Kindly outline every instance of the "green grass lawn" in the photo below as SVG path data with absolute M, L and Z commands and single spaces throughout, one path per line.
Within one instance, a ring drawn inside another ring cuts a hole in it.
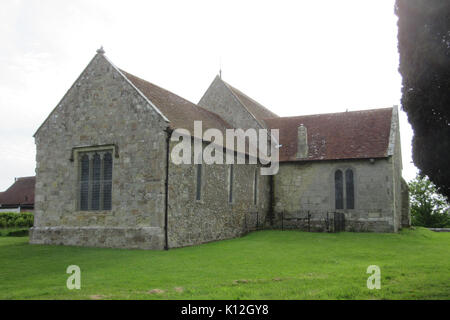
M 332 234 L 289 231 L 262 231 L 252 233 L 242 238 L 165 251 L 107 249 L 55 246 L 28 245 L 28 237 L 0 237 L 0 299 L 450 299 L 450 233 L 436 233 L 420 228 L 415 230 L 406 230 L 397 234 L 347 233 Z M 81 267 L 81 290 L 67 290 L 66 285 L 66 267 L 73 264 Z M 367 290 L 366 282 L 369 275 L 366 271 L 369 265 L 378 265 L 381 269 L 381 290 Z

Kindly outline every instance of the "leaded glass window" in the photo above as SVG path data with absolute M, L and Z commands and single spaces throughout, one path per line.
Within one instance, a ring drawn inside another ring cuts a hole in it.
M 355 196 L 354 177 L 354 173 L 352 169 L 348 169 L 344 171 L 340 169 L 336 170 L 334 175 L 335 185 L 335 209 L 344 209 L 344 203 L 345 205 L 345 209 L 355 209 Z
M 89 202 L 89 156 L 85 154 L 81 157 L 80 168 L 80 210 L 88 210 Z
M 343 174 L 341 170 L 337 170 L 335 173 L 335 205 L 336 209 L 343 209 L 343 183 Z
M 79 204 L 78 206 L 80 211 L 85 211 L 111 210 L 112 180 L 112 171 L 113 167 L 112 158 L 112 150 L 98 150 L 100 151 L 86 152 L 80 152 L 79 155 Z
M 110 152 L 109 152 L 104 155 L 103 162 L 103 210 L 111 210 L 111 206 L 112 184 L 112 156 Z
M 94 210 L 99 210 L 100 208 L 100 194 L 101 172 L 101 159 L 99 154 L 94 154 L 92 162 L 92 200 L 91 209 Z

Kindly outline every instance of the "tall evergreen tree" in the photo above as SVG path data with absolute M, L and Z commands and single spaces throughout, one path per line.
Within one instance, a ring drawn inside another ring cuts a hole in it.
M 400 55 L 400 64 L 399 71 L 402 76 L 402 105 L 408 116 L 409 121 L 414 131 L 413 145 L 413 161 L 423 175 L 427 175 L 436 185 L 441 193 L 450 198 L 450 0 L 396 0 L 395 11 L 398 17 L 398 47 Z

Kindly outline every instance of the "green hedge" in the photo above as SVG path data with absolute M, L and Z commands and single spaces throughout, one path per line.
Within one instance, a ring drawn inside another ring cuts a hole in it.
M 29 234 L 29 230 L 27 229 L 20 229 L 16 230 L 10 231 L 6 234 L 6 236 L 11 237 L 21 237 L 28 236 Z
M 0 228 L 24 227 L 32 227 L 34 222 L 34 217 L 33 213 L 25 212 L 20 213 L 4 212 L 0 212 Z

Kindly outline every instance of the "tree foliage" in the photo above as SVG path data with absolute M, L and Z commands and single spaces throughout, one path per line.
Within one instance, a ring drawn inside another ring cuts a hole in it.
M 444 196 L 438 193 L 435 185 L 426 177 L 418 176 L 409 183 L 411 214 L 412 225 L 418 226 L 438 228 L 450 227 L 449 204 Z
M 395 11 L 398 17 L 398 47 L 400 55 L 400 64 L 399 71 L 402 76 L 402 105 L 408 116 L 409 121 L 414 131 L 413 146 L 413 161 L 423 175 L 427 175 L 438 187 L 441 192 L 448 197 L 450 196 L 450 167 L 449 163 L 450 155 L 450 0 L 396 0 Z

